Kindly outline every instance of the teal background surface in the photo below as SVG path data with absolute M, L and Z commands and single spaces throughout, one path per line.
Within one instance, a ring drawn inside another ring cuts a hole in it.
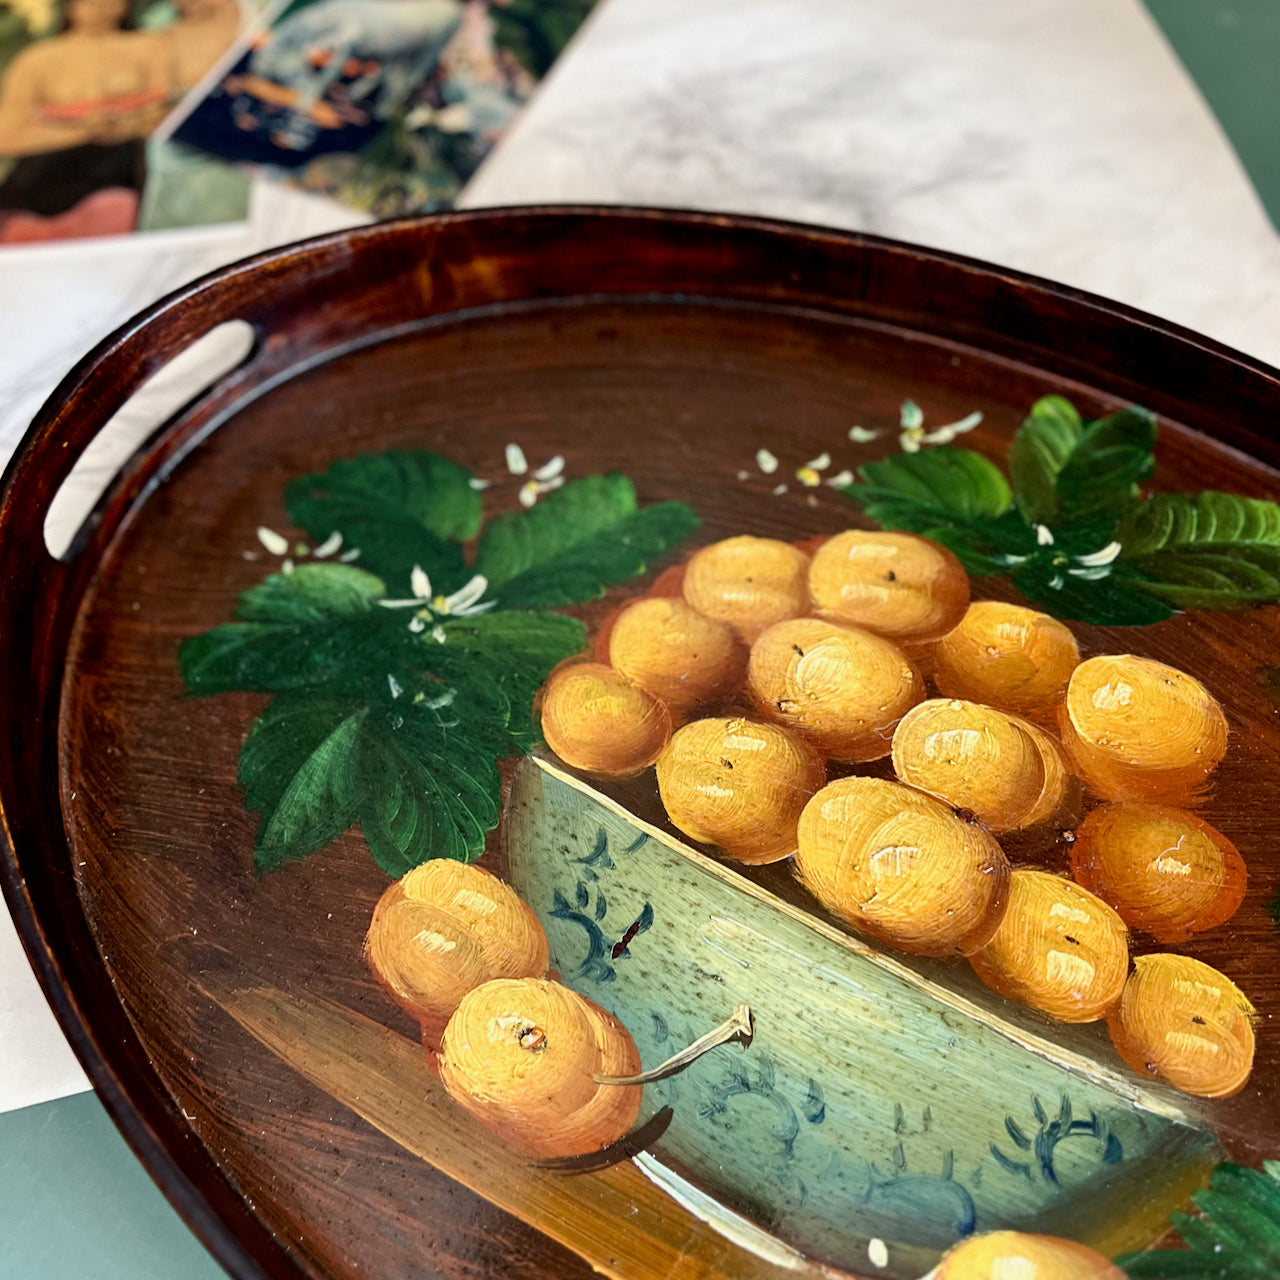
M 1274 224 L 1280 228 L 1280 0 L 1144 0 L 1220 122 L 1236 150 Z
M 0 1278 L 16 1280 L 225 1280 L 224 1273 L 168 1204 L 125 1143 L 95 1095 L 90 1093 L 5 1113 L 0 1118 Z
M 218 1280 L 224 1274 L 173 1211 L 132 1154 L 94 1095 L 83 1095 L 0 1115 L 0 1280 L 173 1280 Z M 1280 227 L 1280 0 L 1144 0 L 1211 107 L 1239 155 L 1274 223 Z

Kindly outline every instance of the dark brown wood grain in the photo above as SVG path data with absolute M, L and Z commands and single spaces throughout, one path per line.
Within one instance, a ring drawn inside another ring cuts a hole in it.
M 997 458 L 1034 398 L 1059 390 L 1093 413 L 1136 400 L 1162 415 L 1157 486 L 1278 496 L 1280 381 L 1275 372 L 1206 341 L 1109 303 L 931 252 L 852 235 L 709 215 L 579 209 L 467 214 L 377 226 L 274 252 L 190 286 L 115 334 L 73 371 L 44 409 L 7 474 L 0 500 L 0 668 L 6 684 L 0 787 L 6 838 L 4 889 L 45 990 L 110 1111 L 170 1198 L 235 1276 L 569 1276 L 590 1274 L 578 1259 L 402 1150 L 307 1083 L 248 1037 L 196 989 L 202 968 L 229 954 L 288 989 L 311 992 L 410 1033 L 364 972 L 359 946 L 384 879 L 355 836 L 261 878 L 252 869 L 253 826 L 235 782 L 236 751 L 261 700 L 249 695 L 184 700 L 176 659 L 179 641 L 220 622 L 265 566 L 247 558 L 258 524 L 283 527 L 286 482 L 346 454 L 400 447 L 435 449 L 498 481 L 504 444 L 519 441 L 535 464 L 562 452 L 573 475 L 617 469 L 633 477 L 643 502 L 682 497 L 703 517 L 700 542 L 744 531 L 798 539 L 858 524 L 854 509 L 832 489 L 774 497 L 752 462 L 761 445 L 790 469 L 843 440 L 849 426 L 891 427 L 908 396 L 944 422 L 981 407 L 986 420 L 968 441 Z M 1247 1092 L 1212 1110 L 1234 1153 L 1247 1160 L 1280 1153 L 1280 941 L 1263 905 L 1280 883 L 1280 724 L 1259 667 L 1280 661 L 1280 607 L 1233 616 L 1196 614 L 1128 632 L 1076 626 L 1084 653 L 1131 651 L 1168 661 L 1200 677 L 1225 705 L 1234 731 L 1206 816 L 1245 852 L 1252 880 L 1241 914 L 1187 949 L 1233 977 L 1261 1010 L 1257 1068 Z M 122 474 L 63 564 L 46 555 L 41 531 L 49 500 L 86 444 L 134 388 L 192 339 L 224 320 L 247 319 L 260 337 L 249 360 L 167 424 Z M 512 486 L 487 491 L 490 510 L 513 505 Z M 879 455 L 885 444 L 844 453 L 851 463 Z M 1014 598 L 1006 584 L 982 582 L 979 593 Z M 625 593 L 586 612 L 597 620 Z

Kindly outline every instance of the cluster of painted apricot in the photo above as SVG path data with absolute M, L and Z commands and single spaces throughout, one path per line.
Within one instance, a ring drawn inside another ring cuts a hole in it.
M 599 1151 L 626 1135 L 636 1120 L 643 1095 L 640 1086 L 601 1083 L 596 1077 L 632 1077 L 641 1071 L 638 1051 L 628 1029 L 598 1005 L 548 977 L 548 940 L 535 915 L 507 884 L 476 866 L 438 859 L 419 866 L 387 889 L 376 906 L 366 941 L 366 954 L 376 977 L 391 997 L 420 1022 L 424 1046 L 449 1093 L 464 1109 L 525 1154 L 541 1159 L 571 1157 Z
M 1172 945 L 1230 918 L 1244 898 L 1245 862 L 1227 839 L 1190 811 L 1227 749 L 1227 722 L 1217 702 L 1194 677 L 1131 654 L 1082 658 L 1071 630 L 1048 615 L 997 601 L 970 601 L 969 577 L 950 551 L 909 534 L 852 530 L 804 547 L 745 535 L 704 547 L 650 596 L 627 605 L 597 642 L 596 661 L 571 662 L 551 674 L 540 701 L 544 737 L 565 763 L 593 774 L 624 777 L 655 764 L 660 798 L 674 827 L 731 860 L 759 864 L 794 856 L 799 877 L 822 905 L 864 934 L 903 951 L 926 955 L 963 954 L 990 988 L 1065 1022 L 1107 1020 L 1117 1049 L 1131 1068 L 1201 1096 L 1226 1097 L 1244 1087 L 1254 1059 L 1253 1006 L 1227 977 L 1197 960 L 1173 953 L 1129 957 L 1128 927 Z M 1079 823 L 1071 854 L 1071 878 L 1033 868 L 1012 870 L 998 836 L 1048 824 L 1082 788 L 1102 802 Z M 890 756 L 896 779 L 858 775 L 856 767 Z
M 424 1046 L 449 1094 L 468 1112 L 526 1156 L 551 1160 L 590 1155 L 620 1141 L 634 1126 L 641 1103 L 641 1083 L 618 1083 L 641 1072 L 638 1050 L 627 1029 L 603 1009 L 548 976 L 548 941 L 534 914 L 508 885 L 477 866 L 434 860 L 417 868 L 387 888 L 376 906 L 366 941 L 366 954 L 375 976 L 391 998 L 420 1022 Z M 979 1280 L 1033 1266 L 1047 1280 L 1123 1280 L 1123 1273 L 1090 1249 L 1066 1240 L 1006 1231 L 965 1240 L 946 1255 L 936 1273 L 938 1280 Z

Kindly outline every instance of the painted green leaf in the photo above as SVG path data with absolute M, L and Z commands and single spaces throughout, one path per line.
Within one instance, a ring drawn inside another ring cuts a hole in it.
M 1179 607 L 1224 610 L 1280 600 L 1280 507 L 1272 502 L 1208 490 L 1197 495 L 1159 494 L 1138 506 L 1122 520 L 1117 535 L 1122 544 L 1121 556 L 1128 572 L 1141 579 L 1144 589 Z
M 1046 396 L 1036 402 L 1011 443 L 1007 461 L 1018 510 L 1028 524 L 1049 524 L 1059 512 L 1057 477 L 1084 432 L 1084 424 L 1078 411 L 1068 400 L 1059 396 Z
M 367 710 L 352 700 L 336 696 L 294 693 L 276 697 L 256 720 L 241 749 L 237 778 L 245 792 L 245 808 L 262 813 L 254 849 L 255 866 L 260 870 L 271 869 L 287 859 L 300 858 L 328 844 L 349 829 L 357 815 L 359 740 Z
M 894 455 L 859 468 L 860 482 L 846 487 L 844 493 L 884 528 L 916 533 L 942 543 L 955 553 L 969 572 L 977 574 L 1006 573 L 1009 561 L 1005 557 L 1034 549 L 1034 537 L 1010 510 L 1011 495 L 1006 481 L 994 464 L 973 451 L 944 446 L 918 453 Z
M 478 547 L 475 569 L 489 580 L 489 591 L 505 609 L 545 608 L 597 599 L 608 587 L 644 572 L 649 562 L 693 531 L 699 523 L 695 515 L 684 502 L 664 502 L 638 510 L 634 488 L 626 476 L 614 475 L 587 477 L 565 485 L 529 510 L 495 516 L 486 526 Z
M 540 740 L 532 723 L 532 703 L 545 678 L 558 663 L 584 650 L 587 630 L 581 621 L 555 613 L 510 611 L 454 620 L 442 627 L 447 641 L 428 658 L 433 670 L 445 684 L 474 686 L 476 698 L 500 696 L 511 709 L 508 720 L 514 748 L 523 750 Z
M 1188 1247 L 1178 1250 L 1152 1250 L 1123 1257 L 1116 1262 L 1134 1280 L 1269 1280 L 1280 1273 L 1280 1171 L 1274 1162 L 1266 1162 L 1262 1171 L 1227 1163 L 1219 1165 L 1211 1175 L 1210 1187 L 1192 1195 L 1199 1214 L 1173 1213 L 1169 1219 Z
M 274 574 L 241 595 L 236 612 L 238 620 L 184 641 L 179 654 L 188 693 L 205 694 L 234 690 L 276 692 L 320 686 L 354 690 L 371 679 L 382 682 L 397 660 L 393 655 L 408 644 L 403 617 L 376 605 L 386 592 L 382 580 L 354 566 L 328 562 L 299 565 L 291 574 Z
M 994 520 L 1008 512 L 1012 499 L 1008 484 L 998 468 L 980 453 L 950 446 L 940 446 L 916 453 L 903 453 L 865 464 L 857 471 L 862 483 L 849 486 L 844 491 L 855 502 L 903 500 L 924 508 L 969 520 Z
M 180 649 L 180 661 L 188 693 L 200 695 L 231 691 L 278 692 L 319 687 L 332 687 L 353 691 L 371 679 L 383 680 L 395 663 L 387 649 L 401 638 L 392 630 L 393 618 L 389 611 L 377 610 L 346 618 L 329 618 L 311 624 L 231 622 L 185 641 Z
M 411 634 L 400 619 L 393 635 L 382 629 L 373 652 L 374 674 L 345 693 L 333 684 L 285 693 L 269 704 L 243 745 L 239 775 L 248 807 L 263 813 L 254 857 L 261 870 L 319 849 L 358 821 L 373 856 L 386 872 L 398 876 L 428 858 L 474 859 L 483 851 L 486 834 L 498 823 L 500 795 L 497 759 L 529 748 L 538 738 L 531 708 L 535 694 L 553 665 L 581 649 L 586 631 L 580 622 L 560 615 L 513 612 L 447 620 L 440 625 L 441 643 L 429 631 Z
M 272 574 L 261 583 L 240 594 L 236 617 L 245 622 L 275 624 L 308 624 L 335 618 L 352 617 L 369 611 L 378 599 L 387 595 L 384 583 L 375 575 L 353 565 L 329 562 L 313 562 L 300 565 L 290 574 Z
M 338 531 L 346 549 L 360 551 L 359 564 L 384 580 L 396 595 L 407 595 L 411 569 L 417 564 L 427 572 L 435 590 L 446 594 L 460 587 L 468 576 L 460 543 L 477 536 L 482 518 L 482 503 L 468 470 L 435 453 L 393 451 L 334 462 L 325 473 L 300 476 L 286 488 L 286 503 L 291 519 L 319 542 Z
M 1157 429 L 1155 417 L 1144 409 L 1132 408 L 1117 412 L 1088 425 L 1060 469 L 1056 482 L 1059 505 L 1056 519 L 1064 524 L 1104 513 L 1119 515 L 1130 507 L 1137 497 L 1139 485 L 1154 473 L 1154 451 Z
M 1137 506 L 1121 523 L 1118 533 L 1126 557 L 1141 556 L 1176 547 L 1249 543 L 1280 543 L 1280 506 L 1273 502 L 1214 491 L 1204 491 L 1197 495 L 1157 494 Z
M 363 836 L 378 866 L 396 878 L 424 861 L 441 857 L 470 862 L 483 853 L 487 834 L 498 822 L 501 800 L 501 782 L 492 743 L 471 736 L 460 716 L 445 707 L 442 715 L 421 705 L 408 708 L 382 707 L 370 713 L 360 738 L 357 786 L 359 819 Z
M 478 548 L 479 564 L 467 565 L 463 543 L 478 534 L 483 512 L 469 472 L 432 453 L 395 453 L 349 459 L 288 486 L 287 501 L 292 518 L 319 542 L 338 532 L 346 549 L 360 551 L 359 563 L 305 560 L 289 573 L 274 574 L 240 597 L 234 621 L 184 642 L 179 656 L 189 694 L 236 690 L 275 693 L 243 744 L 239 774 L 248 808 L 262 814 L 254 860 L 263 869 L 316 850 L 358 822 L 378 865 L 397 876 L 429 857 L 475 858 L 499 819 L 499 760 L 540 741 L 532 703 L 552 667 L 585 647 L 584 624 L 534 606 L 584 601 L 643 571 L 650 560 L 696 527 L 697 519 L 683 502 L 638 509 L 633 487 L 623 476 L 595 476 L 566 485 L 535 509 L 494 520 Z M 480 574 L 490 579 L 483 597 L 445 599 Z M 417 565 L 431 578 L 429 591 L 411 572 Z
M 1086 424 L 1069 401 L 1056 395 L 1038 400 L 1010 445 L 1008 463 L 1018 509 L 1027 523 L 1057 527 L 1104 512 L 1120 513 L 1134 501 L 1139 484 L 1153 473 L 1156 420 L 1146 410 L 1130 408 Z
M 1085 578 L 1067 573 L 1062 567 L 1047 562 L 1047 558 L 1038 558 L 1015 569 L 1012 575 L 1014 585 L 1033 603 L 1056 618 L 1104 626 L 1142 626 L 1165 620 L 1176 611 L 1166 603 L 1149 594 L 1138 584 L 1113 574 L 1097 578 Z

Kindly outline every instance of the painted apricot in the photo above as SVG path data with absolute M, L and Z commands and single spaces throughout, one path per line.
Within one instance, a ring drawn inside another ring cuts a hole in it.
M 970 956 L 971 965 L 983 982 L 1004 997 L 1040 1010 L 1062 1022 L 1079 1023 L 1100 1020 L 1119 1001 L 1128 974 L 1129 958 L 1125 926 L 1115 911 L 1099 898 L 1065 878 L 1037 870 L 1021 869 L 1012 872 L 1007 909 L 994 935 L 984 948 Z
M 1088 814 L 1076 828 L 1071 853 L 1072 872 L 1076 880 L 1110 904 L 1130 928 L 1140 929 L 1166 944 L 1182 942 L 1195 933 L 1221 925 L 1234 914 L 1243 901 L 1247 880 L 1246 864 L 1234 845 L 1207 822 L 1181 809 L 1133 802 L 1102 806 Z
M 718 846 L 730 859 L 747 863 L 766 863 L 780 860 L 795 852 L 797 826 L 802 808 L 826 780 L 822 758 L 805 741 L 777 727 L 732 717 L 697 720 L 677 730 L 657 764 L 657 781 L 662 802 L 673 825 L 696 841 Z
M 439 1061 L 442 1082 L 451 1096 L 479 1121 L 529 1155 L 542 1159 L 580 1155 L 600 1150 L 624 1136 L 635 1122 L 642 1099 L 642 1087 L 598 1084 L 596 1075 L 627 1076 L 639 1073 L 641 1060 L 631 1035 L 619 1021 L 591 1001 L 553 980 L 529 979 L 495 979 L 466 994 L 445 1029 Z
M 999 1231 L 969 1238 L 954 1246 L 944 1257 L 930 1280 L 1126 1280 L 1125 1273 L 1102 1255 L 1084 1245 L 1061 1238 L 1010 1231 Z
M 821 619 L 797 619 L 780 623 L 766 630 L 752 646 L 748 668 L 748 692 L 761 715 L 802 735 L 827 756 L 840 760 L 867 761 L 889 755 L 893 732 L 900 718 L 925 695 L 921 675 L 894 643 L 862 629 L 840 625 Z
M 1076 772 L 1091 790 L 1107 800 L 1175 801 L 1194 798 L 1225 753 L 1229 728 L 1220 706 L 1197 679 L 1168 665 L 1132 655 L 1106 655 L 1087 660 L 1074 669 L 1058 718 L 1064 748 Z
M 548 941 L 533 912 L 506 883 L 478 867 L 440 858 L 420 865 L 388 887 L 377 902 L 366 939 L 366 956 L 376 977 L 398 1003 L 421 1021 L 426 1039 L 436 1038 L 467 991 L 495 977 L 541 977 L 548 968 Z
M 1132 1069 L 1146 1076 L 1161 1076 L 1178 1089 L 1197 1096 L 1222 1099 L 1242 1090 L 1251 1072 L 1255 1048 L 1252 1005 L 1234 983 L 1214 968 L 1187 956 L 1163 953 L 1137 957 L 1119 1004 L 1108 1019 L 1112 1040 L 1119 1054 Z
M 1003 851 L 985 827 L 963 820 L 939 800 L 896 782 L 851 776 L 828 783 L 806 804 L 799 823 L 797 866 L 802 881 L 824 906 L 860 931 L 907 952 L 926 955 L 968 954 L 984 946 L 996 931 L 1005 909 L 1010 871 Z
M 1041 805 L 1046 784 L 1045 763 L 1041 747 L 1017 720 L 993 708 L 957 699 L 932 699 L 915 706 L 900 720 L 892 739 L 892 764 L 899 780 L 946 801 L 952 808 L 968 810 L 998 833 L 1023 827 Z
M 938 688 L 945 696 L 969 700 L 1021 715 L 1043 716 L 1063 700 L 1073 670 L 1081 662 L 1076 638 L 1064 624 L 1044 613 L 999 601 L 974 601 L 956 627 L 935 643 L 932 672 Z
M 948 633 L 962 620 L 969 602 L 969 578 L 954 554 L 936 542 L 907 533 L 849 530 L 830 538 L 815 554 L 809 570 L 809 592 L 816 611 L 824 617 L 863 628 L 893 639 L 918 641 L 935 639 Z
M 731 625 L 748 644 L 773 623 L 807 614 L 809 606 L 807 582 L 809 559 L 800 549 L 780 540 L 744 535 L 714 543 L 697 551 L 688 561 L 683 584 L 684 600 L 702 615 Z
M 1013 717 L 1018 726 L 1032 741 L 1040 756 L 1044 777 L 1043 789 L 1035 804 L 1022 821 L 1022 828 L 1031 827 L 1054 816 L 1063 805 L 1074 785 L 1061 749 L 1055 739 L 1031 722 Z
M 681 599 L 654 598 L 637 601 L 626 607 L 614 622 L 609 641 L 610 665 L 639 687 L 665 703 L 676 720 L 682 719 L 696 705 L 733 696 L 742 688 L 746 673 L 747 650 L 730 626 L 702 615 Z
M 572 767 L 610 776 L 633 775 L 654 762 L 669 740 L 672 726 L 671 715 L 663 703 L 608 666 L 584 661 L 553 671 L 541 694 L 541 729 L 550 749 Z

